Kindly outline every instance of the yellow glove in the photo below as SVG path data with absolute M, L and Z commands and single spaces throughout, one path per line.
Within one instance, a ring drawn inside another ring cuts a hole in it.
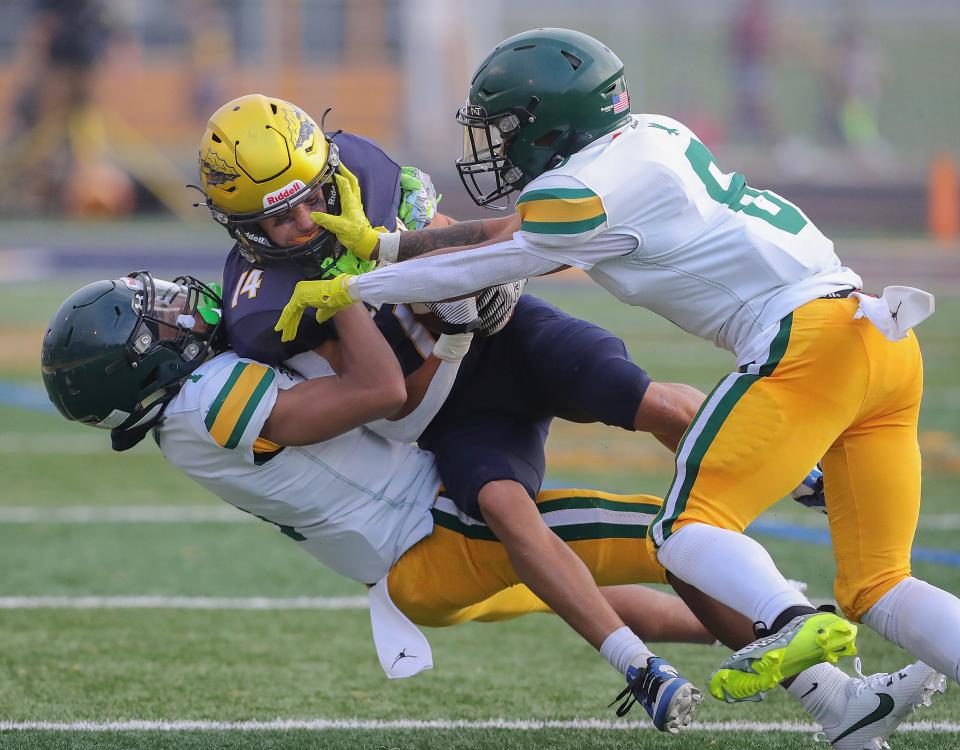
M 297 283 L 289 301 L 284 308 L 274 330 L 281 333 L 281 341 L 288 342 L 295 338 L 304 310 L 309 307 L 317 308 L 316 319 L 321 323 L 327 320 L 340 310 L 348 306 L 354 302 L 347 289 L 347 282 L 352 277 L 348 274 L 341 274 L 333 279 L 316 281 L 301 281 Z
M 341 214 L 337 215 L 320 212 L 311 212 L 311 218 L 316 224 L 333 233 L 344 247 L 355 255 L 368 261 L 379 240 L 379 233 L 388 231 L 384 227 L 373 228 L 365 215 L 358 180 L 345 166 L 341 164 L 339 173 L 334 175 L 339 191 Z

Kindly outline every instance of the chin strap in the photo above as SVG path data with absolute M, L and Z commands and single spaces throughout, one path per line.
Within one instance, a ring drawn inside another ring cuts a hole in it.
M 152 422 L 147 424 L 138 426 L 132 429 L 122 430 L 118 428 L 111 430 L 111 440 L 112 450 L 120 452 L 125 451 L 135 446 L 144 439 L 148 432 L 152 429 L 156 422 Z

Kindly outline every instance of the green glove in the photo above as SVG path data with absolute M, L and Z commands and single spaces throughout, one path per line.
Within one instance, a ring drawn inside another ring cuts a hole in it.
M 429 175 L 415 167 L 401 167 L 400 182 L 400 204 L 398 210 L 398 217 L 409 230 L 414 231 L 428 226 L 436 214 L 438 204 L 441 198 L 437 193 Z
M 346 251 L 342 256 L 335 261 L 331 258 L 325 258 L 322 263 L 322 272 L 320 276 L 321 279 L 329 279 L 341 274 L 356 275 L 362 274 L 374 269 L 376 265 L 375 261 L 363 260 L 359 258 L 349 251 Z
M 214 298 L 205 293 L 201 294 L 197 306 L 197 311 L 200 316 L 208 325 L 212 326 L 216 325 L 220 322 L 222 313 L 222 288 L 220 283 L 212 282 L 205 285 L 217 296 Z

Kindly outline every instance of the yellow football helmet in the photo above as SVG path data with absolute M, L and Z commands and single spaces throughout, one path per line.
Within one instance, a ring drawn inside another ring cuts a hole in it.
M 220 107 L 210 118 L 199 148 L 199 166 L 201 187 L 212 215 L 238 243 L 241 252 L 247 260 L 260 266 L 293 262 L 310 275 L 322 273 L 322 261 L 329 258 L 337 259 L 344 251 L 332 233 L 322 229 L 318 236 L 303 244 L 284 248 L 272 244 L 258 224 L 264 218 L 280 214 L 323 191 L 329 213 L 340 214 L 339 200 L 333 176 L 339 165 L 339 150 L 310 116 L 289 101 L 252 93 L 233 100 Z

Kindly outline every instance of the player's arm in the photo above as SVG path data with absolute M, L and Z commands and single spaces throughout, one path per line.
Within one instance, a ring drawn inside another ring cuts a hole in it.
M 341 311 L 335 319 L 338 334 L 337 357 L 330 357 L 337 374 L 332 376 L 303 381 L 288 389 L 279 391 L 276 403 L 261 432 L 261 437 L 281 445 L 305 445 L 324 441 L 371 421 L 392 415 L 403 406 L 406 396 L 403 375 L 396 357 L 362 305 L 354 305 Z
M 407 416 L 420 406 L 438 371 L 444 361 L 432 354 L 426 358 L 421 366 L 405 377 L 405 383 L 407 398 L 400 410 L 390 416 L 390 420 L 398 420 Z
M 395 257 L 390 257 L 391 253 L 387 252 L 380 256 L 381 242 L 378 241 L 374 257 L 397 262 L 413 259 L 442 248 L 459 248 L 486 244 L 510 237 L 520 226 L 520 217 L 516 213 L 507 216 L 488 219 L 449 223 L 445 226 L 438 226 L 436 216 L 430 227 L 414 232 L 404 232 L 392 239 L 396 242 Z

